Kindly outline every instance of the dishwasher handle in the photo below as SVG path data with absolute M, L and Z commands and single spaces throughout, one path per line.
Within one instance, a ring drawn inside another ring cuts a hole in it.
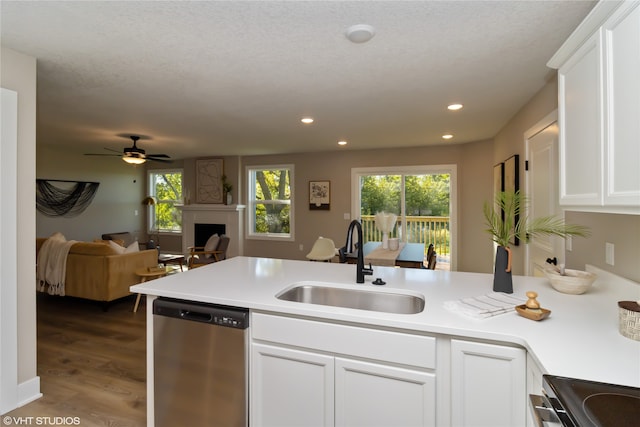
M 212 323 L 213 317 L 212 313 L 206 313 L 197 311 L 189 310 L 180 310 L 180 317 L 187 320 L 197 321 L 207 323 Z
M 154 300 L 153 305 L 153 315 L 179 319 L 187 321 L 194 321 L 213 325 L 229 327 L 239 329 L 247 329 L 249 325 L 249 310 L 245 308 L 234 307 L 168 298 L 161 297 Z

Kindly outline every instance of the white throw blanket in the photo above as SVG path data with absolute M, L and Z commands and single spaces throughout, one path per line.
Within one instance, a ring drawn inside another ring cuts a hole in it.
M 65 295 L 65 287 L 66 265 L 67 256 L 71 247 L 76 241 L 66 241 L 65 237 L 60 233 L 55 233 L 44 242 L 38 254 L 37 261 L 37 286 L 39 291 L 44 292 L 45 290 L 52 295 Z
M 444 307 L 450 311 L 477 319 L 482 319 L 509 312 L 515 312 L 515 306 L 526 303 L 526 298 L 516 296 L 498 292 L 494 292 L 489 294 L 477 297 L 465 298 L 458 300 L 444 302 Z

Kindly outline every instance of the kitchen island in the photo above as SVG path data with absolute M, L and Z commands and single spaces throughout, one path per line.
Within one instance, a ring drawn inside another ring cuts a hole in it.
M 640 286 L 598 270 L 599 277 L 592 289 L 582 295 L 567 295 L 555 291 L 546 279 L 514 276 L 514 295 L 523 297 L 526 291 L 536 291 L 542 307 L 551 310 L 551 317 L 537 323 L 519 316 L 515 311 L 482 320 L 475 320 L 447 310 L 443 307 L 445 301 L 484 295 L 492 291 L 492 275 L 485 274 L 382 267 L 374 267 L 374 274 L 363 284 L 355 284 L 355 266 L 346 264 L 334 264 L 261 258 L 237 257 L 226 261 L 131 287 L 132 291 L 148 295 L 147 312 L 148 338 L 153 336 L 152 327 L 151 300 L 157 296 L 247 308 L 256 316 L 278 319 L 290 319 L 359 327 L 400 333 L 433 339 L 433 366 L 426 365 L 417 371 L 434 375 L 439 406 L 456 406 L 445 394 L 452 395 L 455 388 L 448 379 L 456 370 L 449 357 L 458 345 L 501 345 L 508 350 L 514 348 L 526 351 L 527 365 L 535 365 L 533 372 L 544 373 L 640 387 L 640 343 L 624 337 L 618 332 L 618 300 L 640 300 Z M 396 314 L 278 300 L 276 295 L 300 282 L 312 282 L 385 292 L 398 292 L 424 296 L 425 310 L 416 314 Z M 152 422 L 152 405 L 153 382 L 152 354 L 153 346 L 148 344 L 148 377 L 149 422 Z M 457 424 L 449 415 L 435 414 L 437 425 Z M 388 284 L 376 287 L 371 282 L 379 277 Z M 253 336 L 253 343 L 266 338 Z M 339 356 L 344 350 L 335 350 Z

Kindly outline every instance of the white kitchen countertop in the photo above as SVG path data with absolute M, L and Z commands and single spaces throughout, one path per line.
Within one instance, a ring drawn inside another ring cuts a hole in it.
M 133 286 L 131 290 L 138 293 L 249 308 L 256 310 L 433 333 L 518 344 L 526 349 L 548 374 L 640 387 L 640 342 L 622 336 L 618 330 L 618 300 L 640 300 L 640 285 L 595 269 L 598 279 L 586 294 L 570 295 L 555 291 L 546 279 L 514 275 L 514 295 L 525 298 L 525 291 L 536 291 L 542 307 L 551 310 L 550 318 L 537 322 L 521 317 L 515 311 L 482 320 L 476 320 L 446 310 L 442 305 L 446 301 L 479 296 L 492 292 L 493 276 L 489 274 L 454 272 L 374 266 L 374 274 L 365 278 L 366 284 L 355 284 L 355 265 L 245 257 L 236 257 L 225 261 Z M 400 291 L 423 295 L 426 303 L 423 313 L 404 315 L 291 302 L 279 300 L 274 296 L 296 282 L 311 281 L 333 284 L 338 283 L 345 287 L 386 292 Z M 379 277 L 388 283 L 384 286 L 375 286 L 370 283 Z

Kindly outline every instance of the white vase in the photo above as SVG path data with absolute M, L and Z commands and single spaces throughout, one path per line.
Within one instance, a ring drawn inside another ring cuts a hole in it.
M 227 205 L 231 205 L 232 203 L 232 195 L 229 193 L 227 193 L 226 198 L 226 203 Z
M 389 242 L 388 244 L 389 238 L 389 234 L 387 233 L 383 233 L 382 236 L 382 248 L 384 249 L 388 249 L 389 247 Z

